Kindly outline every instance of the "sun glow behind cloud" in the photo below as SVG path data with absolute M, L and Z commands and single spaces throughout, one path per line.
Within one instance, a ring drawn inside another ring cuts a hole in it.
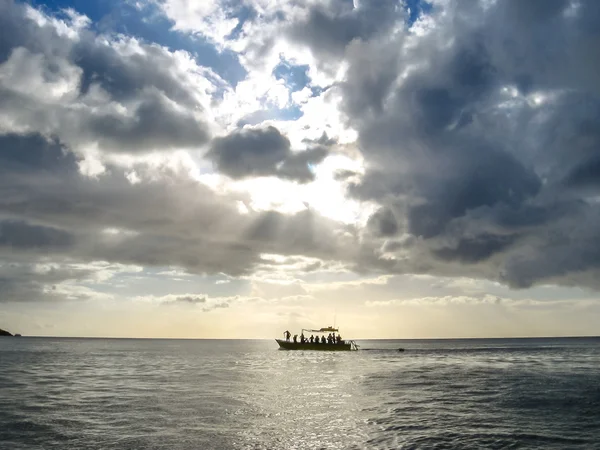
M 257 211 L 264 211 L 273 210 L 288 214 L 310 209 L 317 212 L 325 217 L 348 224 L 364 225 L 364 223 L 375 207 L 369 206 L 348 198 L 345 194 L 345 187 L 335 179 L 335 175 L 341 170 L 347 170 L 359 174 L 363 168 L 358 162 L 341 155 L 327 157 L 318 167 L 314 168 L 315 178 L 313 182 L 305 184 L 298 184 L 272 177 L 244 180 L 232 183 L 229 189 L 233 191 L 249 193 L 250 202 L 247 206 Z

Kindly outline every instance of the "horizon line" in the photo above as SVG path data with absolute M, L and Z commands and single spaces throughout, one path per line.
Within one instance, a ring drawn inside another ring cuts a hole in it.
M 482 337 L 436 337 L 414 338 L 354 338 L 350 340 L 363 341 L 376 341 L 395 340 L 399 341 L 454 340 L 492 340 L 515 339 L 567 339 L 590 338 L 600 338 L 600 335 L 558 335 L 554 336 L 504 336 Z M 133 337 L 111 336 L 67 336 L 45 335 L 23 335 L 17 336 L 14 335 L 10 336 L 1 336 L 4 337 L 38 338 L 71 339 L 104 339 L 127 340 L 221 340 L 270 340 L 276 338 L 227 338 L 193 337 Z

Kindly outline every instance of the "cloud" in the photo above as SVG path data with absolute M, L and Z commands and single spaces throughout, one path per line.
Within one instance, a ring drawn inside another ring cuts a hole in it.
M 342 226 L 310 211 L 290 215 L 269 211 L 240 213 L 236 203 L 243 197 L 238 194 L 218 193 L 198 182 L 186 168 L 156 166 L 140 161 L 128 169 L 108 164 L 105 172 L 91 179 L 79 171 L 79 161 L 60 141 L 46 139 L 38 134 L 11 134 L 0 137 L 0 208 L 0 252 L 7 257 L 24 258 L 34 262 L 44 258 L 71 258 L 82 261 L 107 261 L 115 263 L 162 267 L 167 266 L 180 267 L 192 273 L 224 273 L 232 275 L 248 274 L 262 263 L 262 254 L 307 255 L 317 258 L 348 258 L 349 252 L 341 242 L 346 239 L 336 231 Z M 135 184 L 128 180 L 129 170 L 134 170 L 138 179 Z
M 28 224 L 24 221 L 12 220 L 0 221 L 0 247 L 7 247 L 14 250 L 28 250 L 33 248 L 48 251 L 67 250 L 72 247 L 74 243 L 74 239 L 71 234 L 55 228 Z
M 206 296 L 182 295 L 184 296 L 176 296 L 166 302 L 170 304 L 175 304 L 179 303 L 186 304 L 191 304 L 193 305 L 206 303 L 207 299 Z
M 145 153 L 153 151 L 167 151 L 180 148 L 200 148 L 209 141 L 210 127 L 206 107 L 213 92 L 224 84 L 222 80 L 209 69 L 197 65 L 188 53 L 181 51 L 172 52 L 160 45 L 143 43 L 131 37 L 102 35 L 86 27 L 86 21 L 75 15 L 62 20 L 45 15 L 32 7 L 11 1 L 3 2 L 0 11 L 0 26 L 6 31 L 0 43 L 0 129 L 22 132 L 39 132 L 47 136 L 58 136 L 76 152 L 85 153 L 90 146 L 105 153 Z
M 156 149 L 165 150 L 181 148 L 197 148 L 208 142 L 208 132 L 205 125 L 198 123 L 194 115 L 182 110 L 159 93 L 149 93 L 132 111 L 122 115 L 114 114 L 104 114 L 90 118 L 89 130 L 101 147 L 120 152 L 142 152 Z
M 473 273 L 520 288 L 541 282 L 597 284 L 584 274 L 598 268 L 598 254 L 583 250 L 584 241 L 595 249 L 597 242 L 595 219 L 599 205 L 590 198 L 595 195 L 595 150 L 600 141 L 594 130 L 599 120 L 597 86 L 591 81 L 597 71 L 586 55 L 595 38 L 588 24 L 600 21 L 599 8 L 592 2 L 578 2 L 577 9 L 570 2 L 524 2 L 464 3 L 454 2 L 436 3 L 429 28 L 419 34 L 407 32 L 348 43 L 346 53 L 348 68 L 341 84 L 344 111 L 359 135 L 359 145 L 368 168 L 362 179 L 348 183 L 350 196 L 379 203 L 382 209 L 372 217 L 367 225 L 383 239 L 394 230 L 387 210 L 406 220 L 406 231 L 416 238 L 411 244 L 380 254 L 363 251 L 363 265 L 399 272 L 450 274 Z M 364 241 L 367 247 L 376 245 L 377 239 Z M 540 46 L 542 36 L 554 37 Z M 567 231 L 577 222 L 578 233 Z
M 311 165 L 321 163 L 328 154 L 327 148 L 320 146 L 300 152 L 292 152 L 290 142 L 276 127 L 270 126 L 266 128 L 246 129 L 233 132 L 226 136 L 214 139 L 207 157 L 214 161 L 218 170 L 234 178 L 265 176 L 271 175 L 304 183 L 314 180 L 314 174 L 311 170 Z
M 500 305 L 507 302 L 502 298 L 490 295 L 474 296 L 455 296 L 447 295 L 449 296 L 433 297 L 427 297 L 407 299 L 400 299 L 373 301 L 368 301 L 364 304 L 371 307 L 381 307 L 402 305 L 419 306 L 433 306 L 444 307 L 462 305 L 484 305 L 488 304 L 495 305 Z
M 0 261 L 0 302 L 52 302 L 97 300 L 102 301 L 113 298 L 110 294 L 103 293 L 79 283 L 95 283 L 109 280 L 117 274 L 132 271 L 131 267 L 112 265 L 107 263 L 85 264 L 76 264 L 65 261 L 58 263 L 31 262 L 20 253 L 13 253 L 4 256 Z M 53 249 L 46 249 L 47 253 Z
M 0 136 L 0 255 L 28 265 L 44 260 L 94 262 L 177 268 L 192 273 L 281 279 L 325 269 L 331 264 L 374 276 L 404 273 L 478 277 L 520 288 L 547 283 L 599 287 L 600 248 L 598 187 L 600 135 L 600 68 L 596 54 L 600 7 L 593 1 L 435 2 L 427 16 L 414 17 L 396 2 L 211 2 L 199 8 L 184 0 L 172 0 L 158 5 L 174 22 L 174 29 L 202 33 L 222 48 L 237 53 L 248 74 L 245 80 L 230 86 L 193 54 L 129 36 L 104 33 L 73 11 L 58 18 L 13 0 L 0 3 Z M 276 197 L 253 178 L 277 177 L 278 186 L 293 186 L 299 193 L 292 214 L 257 206 L 257 197 Z M 319 215 L 303 195 L 324 200 L 319 212 L 353 202 L 352 216 L 343 223 Z M 322 169 L 335 160 L 333 153 L 342 152 L 353 164 Z M 299 259 L 288 266 L 264 259 L 266 254 Z M 25 283 L 34 298 L 48 286 Z M 327 196 L 343 187 L 348 198 Z M 183 297 L 177 302 L 197 303 L 201 297 Z M 88 295 L 70 288 L 71 296 Z M 18 285 L 5 281 L 5 290 Z
M 148 302 L 160 305 L 179 307 L 192 307 L 197 308 L 203 312 L 209 312 L 217 309 L 228 308 L 232 302 L 238 302 L 240 303 L 246 301 L 247 299 L 236 297 L 212 297 L 202 294 L 186 294 L 180 295 L 172 294 L 168 294 L 163 296 L 143 296 L 135 297 L 134 300 L 140 302 Z
M 77 172 L 77 158 L 56 139 L 47 139 L 37 133 L 20 134 L 8 133 L 0 136 L 0 159 L 2 163 L 0 169 L 6 177 L 30 173 L 53 173 L 57 175 L 66 176 Z
M 374 2 L 362 1 L 356 6 L 351 2 L 338 2 L 334 1 L 320 2 L 309 5 L 303 18 L 292 23 L 287 32 L 291 39 L 308 46 L 316 55 L 323 64 L 328 60 L 342 57 L 348 44 L 357 38 L 366 41 L 388 33 L 393 26 L 404 17 L 404 11 L 396 1 L 383 0 Z
M 377 236 L 391 236 L 395 235 L 398 231 L 398 224 L 396 219 L 392 211 L 388 208 L 383 207 L 385 208 L 381 208 L 372 215 L 370 217 L 368 221 L 367 226 L 371 228 Z
M 266 58 L 283 40 L 293 45 L 287 51 L 308 64 L 306 75 L 313 78 L 322 69 L 335 79 L 328 90 L 328 96 L 338 98 L 345 123 L 356 130 L 366 173 L 341 171 L 338 180 L 348 186 L 348 195 L 366 204 L 378 204 L 363 230 L 352 264 L 355 270 L 407 273 L 431 273 L 452 276 L 474 274 L 521 288 L 544 282 L 598 286 L 591 275 L 598 265 L 596 253 L 582 248 L 598 243 L 595 230 L 597 213 L 596 152 L 600 136 L 594 131 L 600 118 L 597 58 L 593 57 L 600 11 L 595 1 L 465 2 L 451 1 L 435 2 L 428 15 L 414 16 L 392 2 L 308 2 L 298 6 L 284 1 L 263 9 L 262 1 L 251 4 L 260 14 L 250 16 L 229 44 L 245 49 L 242 40 L 256 37 L 262 50 L 248 53 Z M 246 171 L 232 164 L 228 169 L 238 177 L 262 174 L 273 174 L 284 159 L 285 143 L 264 154 L 260 164 L 248 164 Z M 263 216 L 261 231 L 274 230 L 275 217 Z M 298 48 L 308 49 L 313 59 L 299 57 Z M 575 236 L 568 235 L 573 226 L 580 232 Z M 548 262 L 547 252 L 558 255 Z
M 449 261 L 453 261 L 457 260 L 464 263 L 475 263 L 487 259 L 495 253 L 503 250 L 510 245 L 516 240 L 516 236 L 502 236 L 481 234 L 473 238 L 461 238 L 455 248 L 447 247 L 434 250 L 435 256 L 442 260 Z

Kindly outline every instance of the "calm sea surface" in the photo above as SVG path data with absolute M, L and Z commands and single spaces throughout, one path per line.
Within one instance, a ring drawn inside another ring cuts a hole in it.
M 361 351 L 334 353 L 279 351 L 275 341 L 0 338 L 0 449 L 354 449 L 567 448 L 600 449 L 600 338 L 463 340 L 359 341 Z M 394 351 L 401 346 L 407 350 L 403 353 Z

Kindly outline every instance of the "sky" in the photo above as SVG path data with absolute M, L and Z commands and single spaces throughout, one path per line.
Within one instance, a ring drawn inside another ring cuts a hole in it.
M 0 0 L 0 327 L 23 335 L 197 338 L 273 338 L 289 330 L 338 325 L 344 338 L 430 338 L 600 335 L 600 2 L 593 0 L 151 0 Z

